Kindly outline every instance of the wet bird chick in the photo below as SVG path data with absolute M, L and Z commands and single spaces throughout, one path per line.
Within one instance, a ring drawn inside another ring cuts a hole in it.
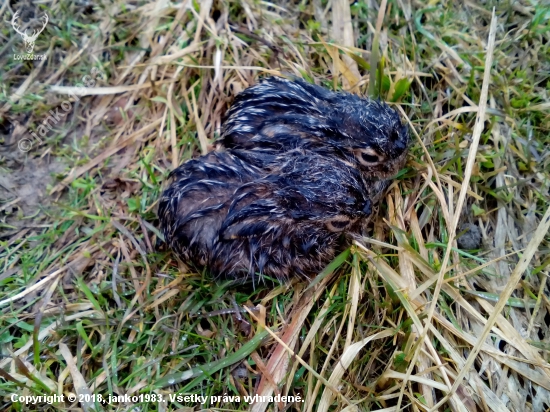
M 227 113 L 222 130 L 222 142 L 225 147 L 267 152 L 271 151 L 280 152 L 299 147 L 308 148 L 322 152 L 326 155 L 334 156 L 353 164 L 369 177 L 384 178 L 393 176 L 404 165 L 409 139 L 408 129 L 402 122 L 397 112 L 386 104 L 343 92 L 334 92 L 298 79 L 294 81 L 276 77 L 270 77 L 240 93 Z
M 185 163 L 174 172 L 174 182 L 163 195 L 158 209 L 166 239 L 184 262 L 191 262 L 198 268 L 207 268 L 215 278 L 255 279 L 257 274 L 284 280 L 293 275 L 307 278 L 319 272 L 342 250 L 350 244 L 354 234 L 360 235 L 372 209 L 371 193 L 359 171 L 336 158 L 321 156 L 310 150 L 294 149 L 273 159 L 269 174 L 245 162 L 231 151 L 210 153 L 203 157 Z
M 408 142 L 408 134 L 395 111 L 386 105 L 343 93 L 335 93 L 304 82 L 270 78 L 240 94 L 229 111 L 222 132 L 222 150 L 188 161 L 172 172 L 172 183 L 163 194 L 159 206 L 159 217 L 166 241 L 183 261 L 201 269 L 205 268 L 215 277 L 257 282 L 258 277 L 272 277 L 285 280 L 293 276 L 309 278 L 318 273 L 357 236 L 361 236 L 372 212 L 372 208 L 388 184 L 384 179 L 393 175 L 403 164 Z

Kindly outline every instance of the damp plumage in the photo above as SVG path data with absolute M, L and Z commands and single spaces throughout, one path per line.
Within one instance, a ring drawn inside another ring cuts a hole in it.
M 218 150 L 186 162 L 171 173 L 171 183 L 162 195 L 159 206 L 159 217 L 165 240 L 183 262 L 201 270 L 205 268 L 214 277 L 256 282 L 265 276 L 285 280 L 295 276 L 310 278 L 318 273 L 355 238 L 362 235 L 376 203 L 387 186 L 388 181 L 404 164 L 409 139 L 408 132 L 396 111 L 383 103 L 342 92 L 334 92 L 301 80 L 288 80 L 272 76 L 245 90 L 237 96 L 224 121 Z

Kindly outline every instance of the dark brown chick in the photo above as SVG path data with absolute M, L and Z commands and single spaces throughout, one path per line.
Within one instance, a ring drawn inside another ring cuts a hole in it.
M 393 176 L 404 165 L 409 139 L 408 128 L 402 124 L 398 112 L 384 103 L 343 92 L 334 92 L 298 79 L 294 81 L 276 77 L 270 77 L 240 93 L 226 115 L 226 119 L 222 128 L 222 142 L 225 147 L 265 152 L 283 152 L 298 147 L 311 149 L 328 156 L 335 156 L 358 167 L 368 178 L 387 178 Z
M 159 214 L 166 239 L 184 262 L 190 262 L 199 269 L 206 268 L 215 277 L 256 281 L 257 275 L 286 279 L 293 275 L 307 278 L 321 271 L 334 257 L 337 252 L 348 246 L 354 235 L 359 235 L 372 209 L 371 194 L 359 171 L 336 158 L 321 156 L 312 151 L 295 149 L 277 157 L 272 162 L 271 173 L 262 176 L 262 171 L 245 163 L 230 151 L 210 154 L 184 164 L 174 171 L 174 182 L 163 195 L 159 208 Z

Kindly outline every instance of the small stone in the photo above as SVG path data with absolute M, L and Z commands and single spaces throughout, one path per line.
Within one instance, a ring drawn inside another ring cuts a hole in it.
M 457 240 L 458 247 L 465 250 L 478 249 L 481 245 L 481 233 L 479 228 L 474 224 L 466 223 L 461 225 L 458 231 L 459 236 Z

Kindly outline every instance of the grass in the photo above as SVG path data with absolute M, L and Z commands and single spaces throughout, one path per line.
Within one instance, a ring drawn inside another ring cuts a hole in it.
M 2 411 L 34 410 L 37 406 L 11 401 L 10 395 L 79 395 L 82 410 L 245 410 L 282 410 L 543 411 L 550 408 L 550 307 L 548 283 L 549 245 L 547 210 L 550 197 L 550 51 L 549 8 L 531 1 L 472 3 L 389 0 L 382 9 L 374 2 L 318 1 L 244 1 L 88 3 L 43 1 L 33 12 L 51 16 L 45 30 L 37 37 L 34 54 L 47 54 L 46 61 L 17 61 L 13 55 L 24 53 L 22 38 L 11 29 L 12 10 L 7 2 L 0 9 L 4 22 L 1 33 L 0 148 L 0 388 Z M 223 114 L 234 96 L 262 76 L 287 72 L 331 88 L 342 89 L 392 102 L 403 114 L 415 139 L 407 162 L 379 208 L 370 238 L 346 251 L 311 283 L 259 284 L 255 289 L 211 280 L 206 273 L 188 272 L 159 243 L 155 206 L 170 171 L 180 163 L 213 148 Z M 455 245 L 464 221 L 479 225 L 483 242 L 478 250 L 462 250 Z M 299 395 L 304 402 L 246 403 L 243 396 Z M 96 396 L 143 396 L 127 402 L 98 403 Z M 64 116 L 40 134 L 40 126 L 57 108 Z M 39 405 L 44 410 L 61 410 L 72 406 L 66 401 Z M 208 396 L 204 404 L 184 398 L 168 399 L 176 394 Z M 493 6 L 496 20 L 493 43 L 489 32 Z M 167 403 L 156 403 L 151 396 L 163 396 Z

